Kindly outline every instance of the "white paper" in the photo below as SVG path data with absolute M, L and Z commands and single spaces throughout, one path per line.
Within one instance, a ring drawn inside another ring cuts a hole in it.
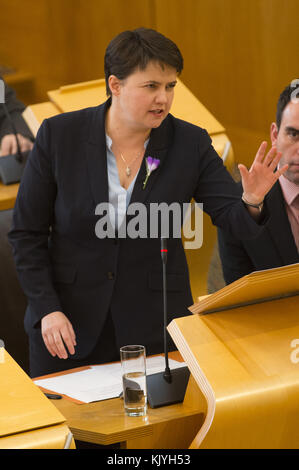
M 152 356 L 154 357 L 146 358 L 146 374 L 149 375 L 156 373 L 161 372 L 165 370 L 165 361 L 164 356 Z M 172 359 L 168 359 L 170 370 L 186 366 L 186 362 L 179 362 Z
M 118 397 L 122 391 L 122 372 L 120 362 L 106 365 L 92 366 L 88 369 L 78 372 L 69 373 L 64 375 L 60 375 L 56 377 L 34 380 L 34 384 L 59 394 L 63 394 L 83 402 L 88 403 Z M 146 374 L 149 375 L 164 371 L 165 367 L 165 363 L 164 356 L 155 356 L 146 359 Z M 173 369 L 185 366 L 187 364 L 169 359 L 169 368 Z

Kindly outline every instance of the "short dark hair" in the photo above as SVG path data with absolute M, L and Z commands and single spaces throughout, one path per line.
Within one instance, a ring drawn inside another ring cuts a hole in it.
M 121 80 L 126 78 L 138 68 L 143 71 L 151 60 L 160 63 L 162 67 L 166 65 L 173 67 L 179 74 L 183 68 L 183 58 L 177 46 L 174 42 L 155 30 L 146 28 L 139 28 L 132 31 L 125 31 L 116 36 L 108 45 L 105 54 L 104 65 L 106 85 L 106 92 L 109 97 L 111 93 L 108 83 L 108 79 L 110 75 L 114 75 Z
M 298 83 L 299 85 L 299 79 L 295 80 L 294 80 L 287 86 L 285 88 L 280 95 L 277 105 L 276 116 L 276 124 L 279 130 L 281 124 L 282 116 L 283 112 L 285 108 L 291 100 L 294 93 L 294 91 L 296 95 L 296 83 Z

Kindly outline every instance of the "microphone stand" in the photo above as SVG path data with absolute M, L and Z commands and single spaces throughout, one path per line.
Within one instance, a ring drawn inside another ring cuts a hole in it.
M 164 325 L 163 324 L 164 340 L 165 368 L 164 372 L 153 374 L 147 376 L 147 396 L 150 407 L 155 408 L 182 402 L 184 398 L 190 374 L 188 367 L 181 367 L 176 369 L 170 370 L 168 357 L 167 334 L 167 277 L 166 273 L 167 253 L 167 239 L 163 237 L 161 239 L 161 254 L 163 269 L 163 303 Z
M 166 326 L 167 328 L 167 278 L 166 274 L 167 252 L 167 243 L 166 238 L 161 237 L 161 254 L 163 270 L 163 306 L 164 328 L 163 326 L 164 334 L 164 342 L 165 364 L 165 370 L 163 376 L 165 380 L 169 383 L 171 382 L 171 372 L 169 366 L 168 354 L 167 333 Z
M 29 150 L 24 152 L 21 151 L 20 145 L 18 137 L 16 128 L 7 108 L 5 103 L 1 103 L 5 112 L 5 114 L 11 127 L 12 132 L 16 140 L 17 150 L 16 154 L 12 154 L 4 156 L 0 158 L 0 179 L 4 185 L 20 182 L 25 166 L 27 158 L 30 152 Z
M 21 151 L 19 142 L 16 129 L 13 121 L 9 113 L 5 104 L 6 103 L 2 103 L 6 116 L 10 124 L 14 135 L 16 140 L 17 150 L 15 157 L 18 162 L 21 163 L 23 162 L 23 156 Z

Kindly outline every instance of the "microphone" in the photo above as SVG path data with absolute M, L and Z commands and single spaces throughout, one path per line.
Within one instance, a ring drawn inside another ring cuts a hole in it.
M 16 183 L 20 181 L 23 173 L 26 161 L 30 151 L 22 152 L 21 151 L 16 129 L 12 119 L 4 102 L 2 104 L 6 116 L 11 126 L 12 132 L 15 136 L 17 148 L 17 153 L 13 155 L 9 155 L 0 157 L 0 178 L 3 184 L 8 185 L 6 184 Z
M 161 236 L 161 255 L 163 271 L 163 320 L 164 345 L 165 367 L 164 372 L 153 374 L 147 376 L 147 396 L 150 407 L 155 408 L 168 405 L 183 402 L 190 374 L 188 367 L 180 367 L 170 371 L 168 355 L 167 333 L 167 312 L 167 276 L 166 269 L 168 249 L 167 246 L 167 238 Z
M 161 237 L 161 254 L 163 270 L 163 311 L 164 323 L 163 327 L 164 337 L 164 346 L 165 362 L 165 366 L 164 377 L 166 381 L 170 383 L 171 379 L 171 374 L 169 366 L 168 354 L 167 335 L 167 329 L 166 331 L 167 323 L 167 278 L 166 274 L 167 254 L 168 250 L 167 249 L 167 240 L 165 237 Z
M 21 164 L 23 160 L 23 156 L 20 147 L 16 129 L 13 121 L 8 111 L 5 103 L 2 103 L 6 116 L 11 126 L 11 128 L 15 137 L 16 141 L 17 149 L 17 153 L 15 156 L 16 160 L 17 159 Z

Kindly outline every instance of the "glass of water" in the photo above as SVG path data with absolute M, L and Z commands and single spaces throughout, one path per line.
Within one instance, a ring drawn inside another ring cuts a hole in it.
M 122 369 L 123 390 L 123 394 L 125 413 L 129 416 L 144 416 L 147 412 L 147 401 L 146 378 L 146 356 L 145 347 L 141 345 L 128 345 L 120 348 L 120 354 Z

